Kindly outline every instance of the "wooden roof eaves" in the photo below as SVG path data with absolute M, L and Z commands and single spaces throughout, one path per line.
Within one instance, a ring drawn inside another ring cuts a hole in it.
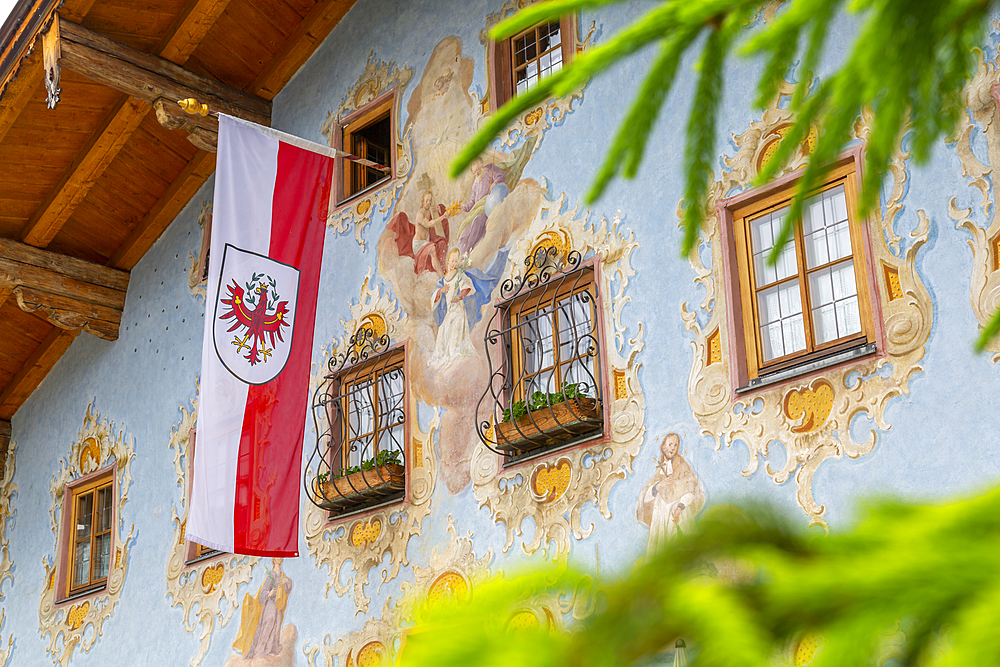
M 19 0 L 0 30 L 0 95 L 1 99 L 8 86 L 16 77 L 25 58 L 31 54 L 36 38 L 47 27 L 63 0 Z

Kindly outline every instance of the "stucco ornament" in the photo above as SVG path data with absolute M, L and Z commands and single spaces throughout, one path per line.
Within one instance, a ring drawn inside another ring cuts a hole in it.
M 135 529 L 134 524 L 125 534 L 122 513 L 129 496 L 132 480 L 131 463 L 135 453 L 134 437 L 124 437 L 124 426 L 115 434 L 113 421 L 100 420 L 88 405 L 82 427 L 66 458 L 59 461 L 59 472 L 53 476 L 51 483 L 52 504 L 50 518 L 54 541 L 54 552 L 42 559 L 45 575 L 39 610 L 40 631 L 43 639 L 48 636 L 46 651 L 55 663 L 66 667 L 78 646 L 83 653 L 89 651 L 102 634 L 103 624 L 112 614 L 120 598 L 128 567 L 130 550 Z M 70 604 L 57 606 L 55 586 L 58 555 L 59 531 L 66 485 L 74 480 L 113 463 L 117 486 L 113 548 L 106 587 L 103 591 Z
M 583 100 L 583 87 L 581 89 L 563 97 L 551 98 L 542 104 L 526 111 L 512 121 L 499 137 L 499 148 L 513 148 L 526 138 L 533 136 L 540 138 L 542 134 L 550 128 L 562 124 L 566 115 L 572 112 L 574 102 Z M 486 50 L 487 61 L 492 57 L 490 46 L 489 31 L 501 21 L 526 6 L 533 4 L 539 0 L 507 0 L 501 8 L 487 16 L 486 25 L 480 32 L 479 38 Z M 491 116 L 493 92 L 489 87 L 481 99 L 473 93 L 478 102 L 474 107 L 474 126 L 478 128 Z M 579 54 L 590 48 L 597 35 L 596 22 L 592 22 L 586 34 L 581 40 L 574 29 L 574 53 Z M 535 144 L 536 151 L 540 142 Z
M 350 205 L 339 206 L 337 201 L 331 201 L 326 224 L 340 234 L 345 233 L 353 226 L 356 240 L 364 253 L 366 246 L 364 232 L 376 212 L 383 215 L 391 209 L 403 184 L 402 178 L 409 174 L 412 164 L 410 134 L 408 130 L 405 137 L 396 137 L 396 169 L 393 177 L 363 196 L 351 199 Z M 360 79 L 347 92 L 336 111 L 329 112 L 321 130 L 330 146 L 334 146 L 335 131 L 340 119 L 369 103 L 394 85 L 399 85 L 393 112 L 395 118 L 400 119 L 400 108 L 403 98 L 402 93 L 415 72 L 405 62 L 401 68 L 392 61 L 386 62 L 376 59 L 372 50 Z
M 417 417 L 417 404 L 411 393 L 407 410 L 410 438 L 408 470 L 409 499 L 399 504 L 392 504 L 361 516 L 329 520 L 327 512 L 306 500 L 304 515 L 304 530 L 307 548 L 319 567 L 326 566 L 329 576 L 325 591 L 328 596 L 331 587 L 339 597 L 353 590 L 357 613 L 367 613 L 370 600 L 364 589 L 370 582 L 371 569 L 380 567 L 385 557 L 389 557 L 389 564 L 381 570 L 379 586 L 396 578 L 401 567 L 409 564 L 406 553 L 409 540 L 420 533 L 421 523 L 430 512 L 430 503 L 437 476 L 437 460 L 432 441 L 440 427 L 439 410 L 435 410 L 426 432 L 421 430 Z M 313 374 L 313 392 L 326 372 L 328 359 L 348 347 L 351 337 L 362 327 L 371 327 L 380 335 L 387 335 L 393 344 L 397 342 L 406 322 L 405 316 L 395 300 L 377 284 L 372 284 L 370 267 L 361 287 L 359 302 L 351 304 L 351 320 L 342 322 L 345 332 Z M 341 573 L 348 562 L 353 573 Z M 312 483 L 313 470 L 308 470 L 308 483 Z
M 956 222 L 958 228 L 966 230 L 970 235 L 968 242 L 973 254 L 970 294 L 971 305 L 981 328 L 1000 307 L 1000 213 L 990 197 L 993 164 L 1000 164 L 1000 123 L 998 119 L 997 91 L 1000 81 L 998 72 L 999 56 L 992 62 L 986 61 L 982 53 L 977 50 L 978 70 L 966 88 L 967 108 L 956 131 L 957 142 L 955 146 L 970 188 L 976 188 L 981 194 L 981 208 L 985 226 L 977 222 L 973 207 L 961 209 L 955 196 L 949 200 L 949 214 Z M 975 133 L 985 134 L 987 166 L 975 156 L 972 145 Z M 994 338 L 985 348 L 992 353 L 992 362 L 1000 361 L 1000 339 Z
M 399 626 L 395 621 L 397 616 L 396 609 L 387 601 L 380 618 L 373 616 L 368 617 L 361 630 L 349 633 L 334 642 L 331 635 L 326 634 L 321 644 L 304 643 L 303 650 L 309 667 L 333 667 L 338 664 L 342 667 L 387 667 L 396 663 L 395 656 L 400 635 Z
M 781 466 L 766 465 L 766 473 L 779 485 L 795 477 L 797 502 L 812 524 L 826 527 L 825 508 L 813 499 L 812 478 L 822 461 L 844 457 L 855 459 L 872 452 L 878 432 L 871 430 L 868 439 L 857 443 L 851 435 L 850 422 L 863 412 L 879 429 L 888 430 L 883 411 L 892 397 L 909 392 L 909 379 L 919 369 L 932 324 L 932 301 L 914 265 L 919 251 L 928 239 L 931 223 L 922 210 L 917 210 L 914 229 L 904 239 L 896 230 L 908 178 L 905 162 L 910 155 L 898 149 L 890 164 L 891 190 L 882 207 L 868 221 L 877 284 L 885 330 L 885 351 L 827 372 L 819 378 L 779 385 L 733 399 L 727 327 L 734 325 L 727 320 L 719 223 L 715 211 L 718 200 L 748 187 L 792 120 L 790 112 L 779 107 L 779 96 L 745 132 L 732 138 L 737 148 L 736 156 L 724 157 L 725 170 L 710 189 L 706 210 L 713 213 L 703 221 L 701 247 L 688 259 L 706 296 L 692 309 L 684 302 L 680 312 L 686 328 L 694 333 L 692 366 L 688 383 L 690 403 L 703 433 L 715 437 L 717 450 L 740 439 L 749 448 L 750 460 L 742 474 L 749 477 L 758 469 L 761 459 L 769 456 L 769 442 L 779 440 L 788 454 Z M 855 139 L 865 141 L 874 118 L 869 109 L 854 124 Z M 786 166 L 785 174 L 805 164 L 811 139 L 807 139 L 805 148 Z M 784 87 L 780 97 L 791 95 L 791 86 Z
M 472 464 L 472 478 L 475 497 L 480 506 L 487 508 L 495 522 L 505 524 L 508 536 L 502 551 L 507 552 L 522 531 L 522 524 L 530 516 L 536 528 L 532 537 L 521 544 L 525 552 L 532 555 L 541 548 L 546 555 L 561 559 L 568 555 L 572 537 L 580 541 L 589 536 L 595 526 L 582 524 L 581 511 L 593 502 L 607 520 L 612 517 L 608 502 L 612 486 L 632 472 L 632 463 L 644 439 L 645 400 L 638 378 L 638 356 L 645 346 L 643 324 L 639 321 L 630 328 L 621 317 L 630 299 L 627 295 L 630 280 L 636 273 L 631 264 L 632 254 L 639 245 L 632 232 L 624 229 L 617 215 L 610 223 L 604 216 L 597 225 L 565 206 L 565 194 L 556 201 L 544 200 L 526 232 L 521 236 L 511 253 L 507 276 L 514 278 L 539 245 L 560 245 L 567 252 L 576 250 L 585 258 L 600 255 L 595 277 L 601 296 L 599 314 L 604 320 L 606 367 L 603 371 L 610 414 L 601 443 L 552 452 L 527 464 L 504 469 L 498 456 L 477 439 Z
M 199 240 L 198 253 L 189 253 L 189 257 L 191 265 L 188 271 L 188 283 L 192 294 L 207 299 L 207 294 L 206 285 L 200 282 L 200 276 L 202 268 L 199 262 L 200 258 L 200 251 L 205 242 L 204 235 L 211 232 L 209 222 L 211 220 L 213 205 L 211 201 L 202 202 L 197 222 L 202 235 Z
M 13 564 L 9 555 L 8 523 L 12 521 L 14 510 L 13 499 L 17 492 L 17 485 L 13 483 L 17 445 L 16 441 L 11 440 L 7 449 L 2 479 L 0 479 L 0 555 L 0 601 L 4 600 L 3 585 L 5 581 L 13 582 Z M 5 648 L 0 635 L 0 665 L 6 665 L 13 649 L 13 635 L 11 635 Z M 0 630 L 5 625 L 5 610 L 0 609 Z
M 209 647 L 217 623 L 220 628 L 227 625 L 240 603 L 239 587 L 250 582 L 253 567 L 258 563 L 258 557 L 229 555 L 203 561 L 187 566 L 185 562 L 187 547 L 185 533 L 188 514 L 190 467 L 190 435 L 196 424 L 198 399 L 191 399 L 191 411 L 180 405 L 181 421 L 171 429 L 170 448 L 174 450 L 174 461 L 177 484 L 182 490 L 180 514 L 176 505 L 171 507 L 171 516 L 174 527 L 174 533 L 168 554 L 167 569 L 167 597 L 171 599 L 173 607 L 182 607 L 185 630 L 191 634 L 198 632 L 200 624 L 199 650 L 189 663 L 194 666 L 200 665 Z

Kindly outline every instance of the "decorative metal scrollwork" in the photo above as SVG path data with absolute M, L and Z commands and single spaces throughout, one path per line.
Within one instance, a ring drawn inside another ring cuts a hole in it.
M 578 251 L 568 251 L 555 245 L 541 245 L 526 257 L 524 274 L 506 280 L 501 286 L 501 302 L 497 304 L 485 335 L 490 381 L 476 409 L 477 433 L 486 447 L 505 456 L 512 462 L 543 450 L 599 436 L 603 431 L 603 388 L 600 381 L 598 316 L 593 267 L 581 267 L 582 257 Z
M 389 349 L 389 335 L 378 335 L 373 326 L 361 326 L 351 338 L 345 351 L 330 358 L 328 373 L 314 394 L 312 410 L 317 440 L 312 452 L 304 481 L 305 490 L 311 502 L 334 515 L 341 515 L 395 501 L 403 496 L 405 489 L 405 403 L 406 391 L 402 348 Z

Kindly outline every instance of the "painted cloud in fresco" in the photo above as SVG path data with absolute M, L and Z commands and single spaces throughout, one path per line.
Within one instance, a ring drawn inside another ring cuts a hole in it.
M 486 155 L 456 181 L 448 178 L 448 168 L 456 153 L 472 135 L 475 104 L 469 93 L 474 63 L 462 54 L 462 42 L 451 36 L 439 42 L 409 100 L 406 133 L 411 131 L 414 163 L 409 181 L 402 188 L 393 214 L 378 243 L 379 268 L 391 284 L 408 317 L 411 347 L 411 386 L 421 402 L 443 407 L 439 446 L 442 476 L 452 494 L 463 490 L 470 481 L 471 456 L 477 440 L 474 429 L 474 408 L 489 378 L 483 341 L 485 324 L 495 288 L 504 273 L 511 242 L 522 234 L 538 211 L 544 192 L 536 181 L 520 177 L 538 139 L 533 137 L 510 153 L 494 152 Z

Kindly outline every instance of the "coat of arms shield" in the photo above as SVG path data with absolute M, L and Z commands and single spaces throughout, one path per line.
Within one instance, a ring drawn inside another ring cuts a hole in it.
M 225 244 L 213 320 L 213 339 L 218 356 L 226 369 L 243 382 L 253 385 L 265 384 L 279 375 L 287 362 L 291 350 L 300 274 L 298 269 L 260 254 L 241 249 L 231 244 Z

